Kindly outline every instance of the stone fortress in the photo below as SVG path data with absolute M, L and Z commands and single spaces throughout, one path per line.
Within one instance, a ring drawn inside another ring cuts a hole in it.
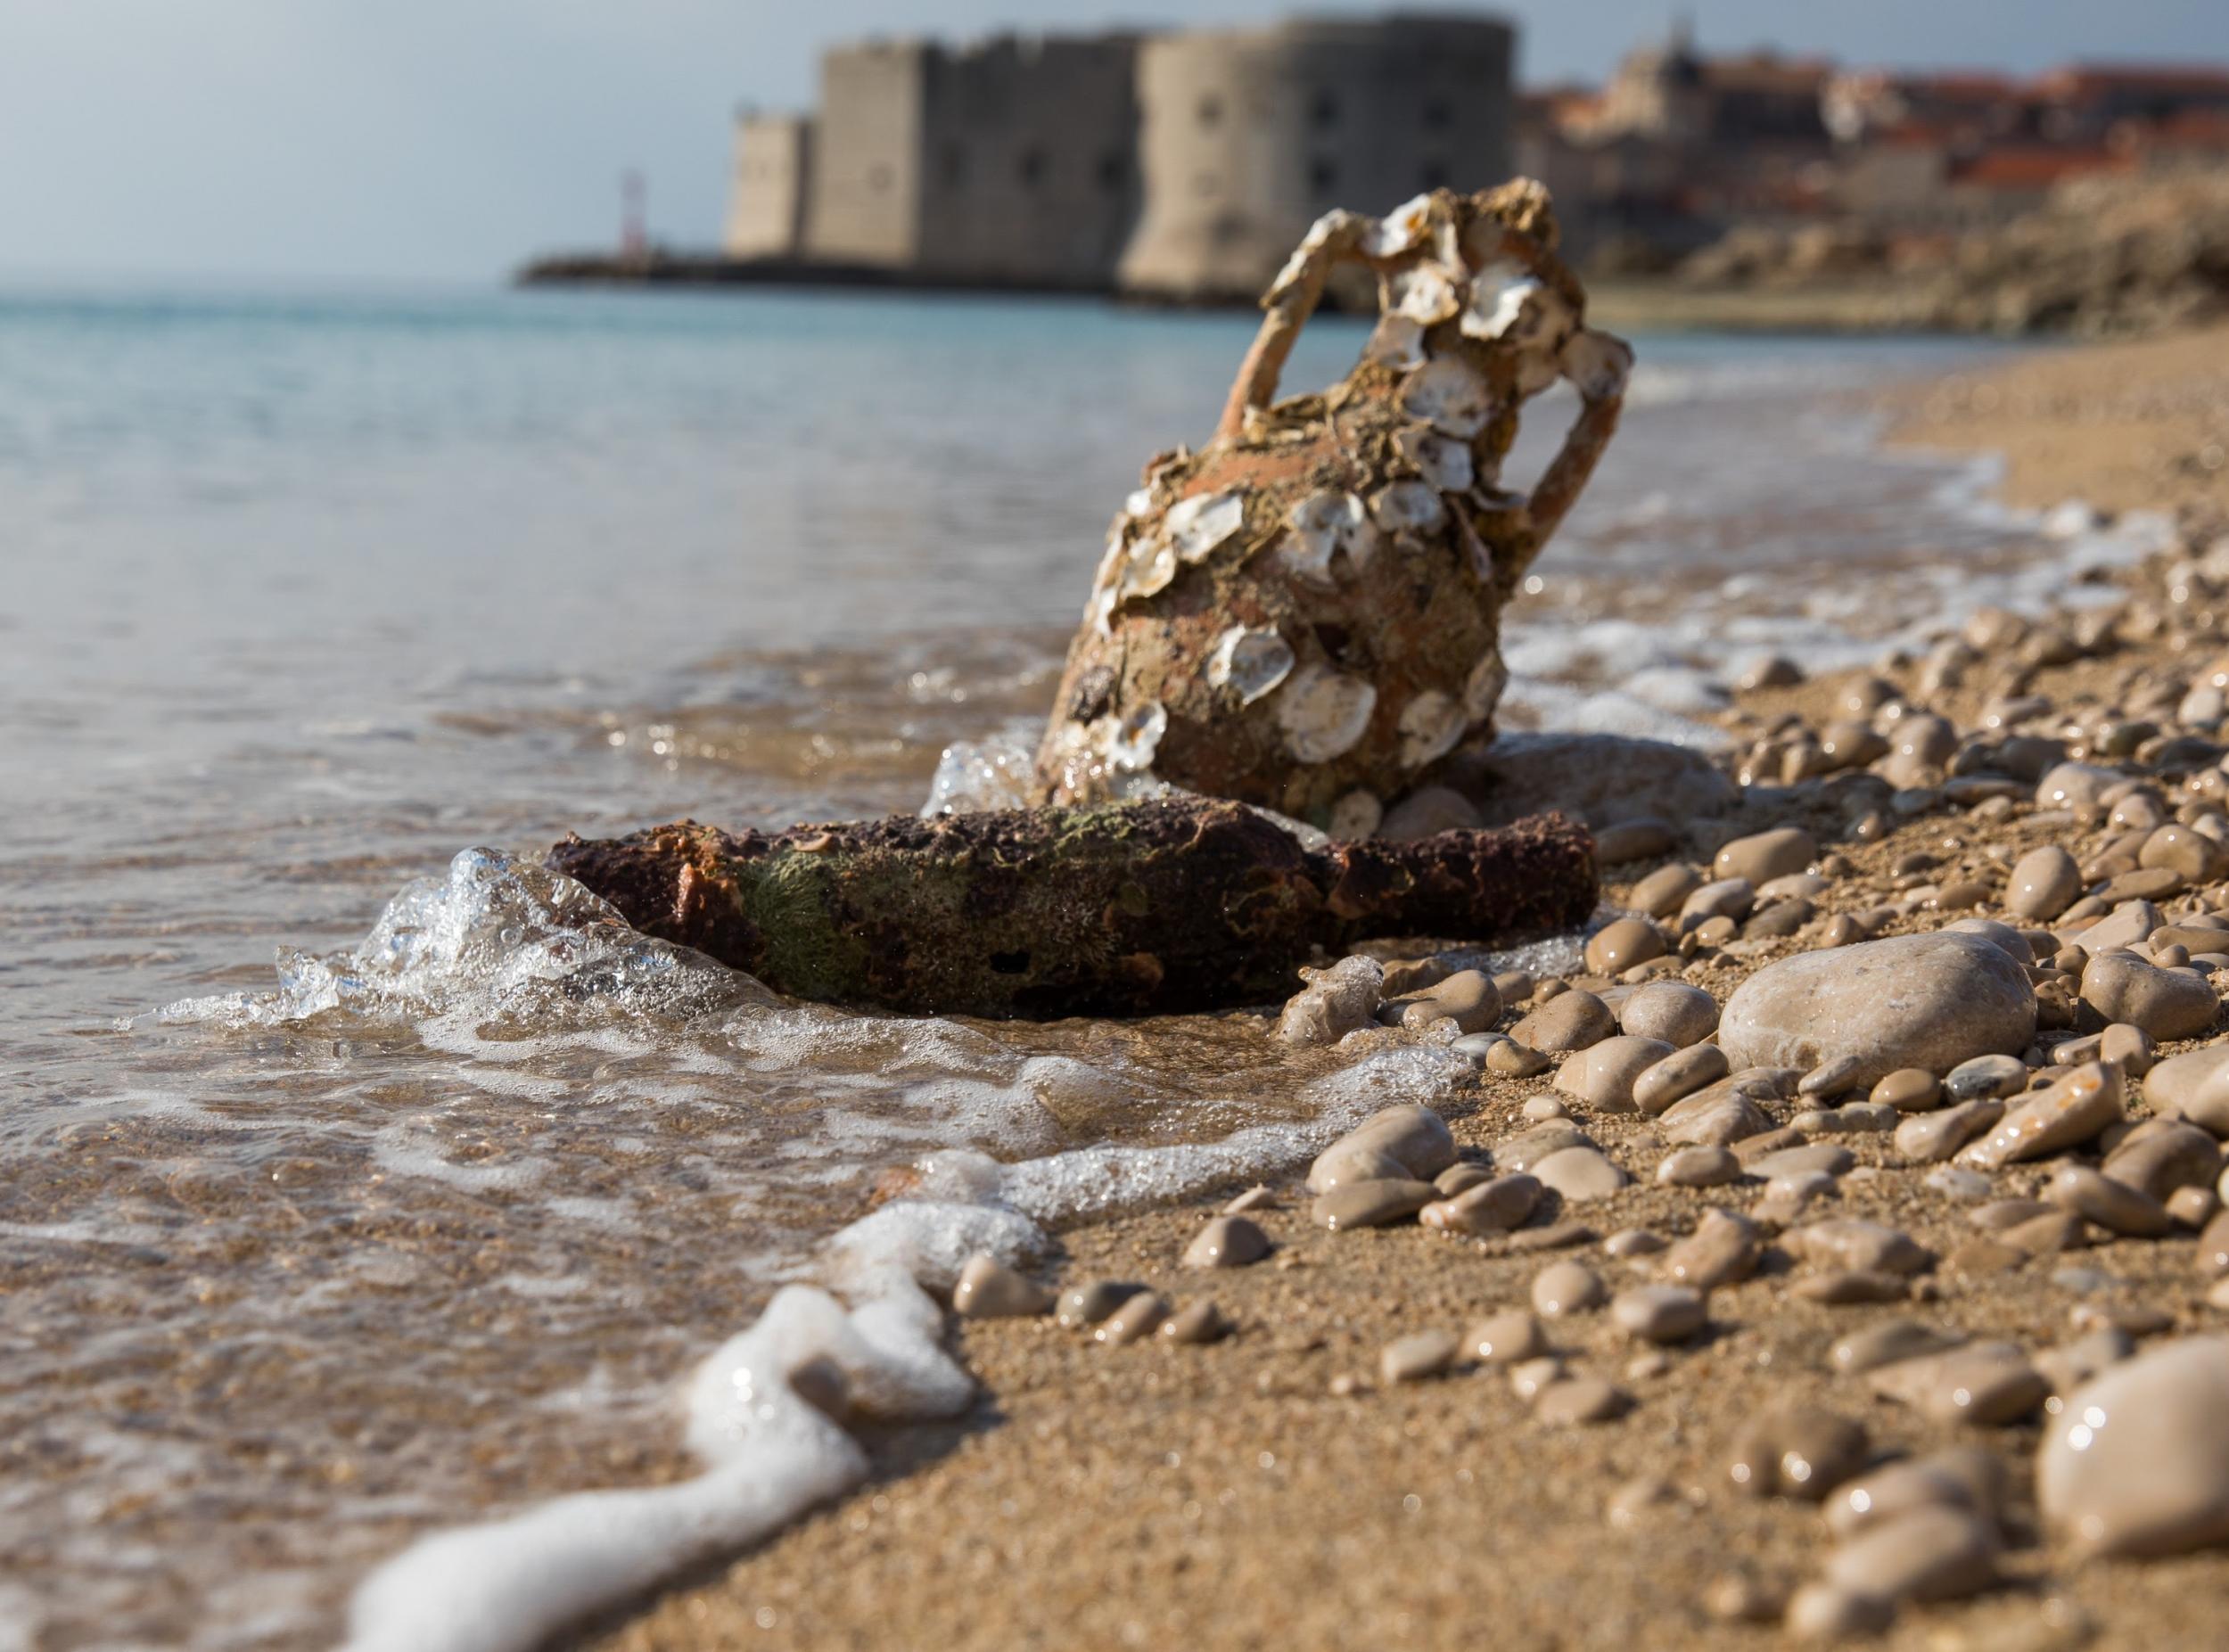
M 1129 292 L 1181 299 L 1253 294 L 1268 282 L 1316 217 L 1337 205 L 1379 211 L 1443 185 L 1468 192 L 1501 181 L 1511 170 L 1513 28 L 1492 16 L 1398 13 L 1369 21 L 1302 20 L 1251 30 L 1031 38 L 1004 36 L 959 48 L 917 38 L 838 46 L 822 59 L 819 107 L 811 115 L 744 115 L 737 123 L 733 193 L 722 248 L 729 259 L 893 273 L 941 283 Z

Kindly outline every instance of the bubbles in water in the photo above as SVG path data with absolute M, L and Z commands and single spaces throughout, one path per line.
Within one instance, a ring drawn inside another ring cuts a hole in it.
M 391 900 L 364 941 L 348 951 L 323 959 L 293 948 L 279 949 L 276 992 L 229 994 L 179 1000 L 155 1013 L 155 1023 L 241 1028 L 292 1024 L 335 1009 L 387 1023 L 436 1015 L 465 1025 L 507 1023 L 539 1031 L 647 1015 L 682 1018 L 746 1000 L 770 1002 L 772 997 L 750 976 L 633 930 L 610 905 L 569 877 L 490 849 L 472 847 L 456 855 L 444 878 L 415 880 Z
M 1010 727 L 997 735 L 981 740 L 956 742 L 944 750 L 920 813 L 925 817 L 1027 807 L 1032 779 L 1035 723 Z

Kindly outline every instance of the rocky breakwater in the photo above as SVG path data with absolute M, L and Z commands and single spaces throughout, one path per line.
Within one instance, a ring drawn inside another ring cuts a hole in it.
M 1746 225 L 1687 259 L 1678 271 L 1682 284 L 1719 292 L 1814 294 L 1821 325 L 2008 333 L 2069 333 L 2092 336 L 2162 333 L 2217 319 L 2229 310 L 2229 185 L 2216 175 L 2147 180 L 2118 176 L 2077 179 L 2062 185 L 2037 209 L 2006 224 L 1973 229 L 1937 245 L 1896 245 L 1860 226 L 1815 226 L 1792 231 Z
M 1469 1057 L 1476 1090 L 1448 1109 L 1394 1105 L 1327 1147 L 1300 1184 L 1249 1189 L 1223 1209 L 1139 1217 L 1117 1233 L 1171 1278 L 1227 1278 L 1210 1306 L 1152 1284 L 1077 1280 L 1078 1303 L 1148 1302 L 1123 1319 L 1070 1318 L 1100 1340 L 1256 1344 L 1263 1392 L 1315 1391 L 1359 1406 L 1458 1384 L 1539 1435 L 1560 1475 L 1602 1474 L 1608 1527 L 1636 1532 L 1675 1516 L 1723 1527 L 1723 1571 L 1684 1579 L 1702 1615 L 1778 1621 L 1799 1639 L 1861 1639 L 1936 1602 L 1979 1597 L 2017 1623 L 2038 1579 L 2080 1595 L 2092 1555 L 2160 1556 L 2229 1544 L 2229 1226 L 2223 1145 L 2229 1125 L 2229 540 L 2194 522 L 2177 548 L 2126 574 L 2114 600 L 2033 620 L 1986 614 L 1929 652 L 1823 683 L 1777 665 L 1732 716 L 1734 802 L 1722 818 L 1649 814 L 1642 797 L 1599 824 L 1612 906 L 1565 974 L 1499 968 L 1476 953 L 1371 947 L 1313 974 L 1271 1036 L 1349 1054 L 1422 1041 Z M 1314 1305 L 1241 1281 L 1300 1270 L 1319 1278 Z M 1401 1280 L 1444 1279 L 1448 1254 L 1465 1259 L 1460 1287 L 1409 1292 Z M 1748 1553 L 1754 1500 L 1787 1511 Z M 1322 1293 L 1347 1278 L 1369 1282 L 1364 1303 Z M 1008 1289 L 998 1300 L 1043 1308 L 1050 1293 Z

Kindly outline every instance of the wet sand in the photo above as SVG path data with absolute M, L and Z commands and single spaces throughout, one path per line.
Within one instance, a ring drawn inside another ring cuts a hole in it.
M 1890 440 L 1960 452 L 2002 454 L 2006 461 L 2002 495 L 2009 504 L 2044 508 L 2077 497 L 2102 510 L 2169 509 L 2193 503 L 2229 505 L 2229 327 L 2217 327 L 2146 341 L 2041 349 L 1993 371 L 1953 376 L 1903 399 Z
M 1103 1347 L 1047 1319 L 967 1322 L 956 1340 L 983 1394 L 959 1424 L 889 1430 L 872 1442 L 879 1476 L 763 1548 L 593 1626 L 576 1643 L 643 1652 L 729 1647 L 1328 1647 L 1367 1643 L 1670 1648 L 1782 1642 L 1777 1610 L 1759 1623 L 1723 1622 L 1707 1605 L 1715 1583 L 1739 1575 L 1768 1607 L 1817 1573 L 1831 1544 L 1815 1508 L 1745 1495 L 1727 1474 L 1732 1439 L 1764 1404 L 1808 1398 L 1863 1423 L 1882 1455 L 1978 1442 L 2012 1475 L 2006 1586 L 1966 1601 L 1907 1608 L 1879 1644 L 1899 1648 L 2217 1646 L 2229 1595 L 2229 1556 L 2081 1564 L 2038 1532 L 2027 1493 L 2040 1422 L 1995 1428 L 1938 1426 L 1828 1367 L 1836 1338 L 1897 1316 L 2011 1339 L 2032 1352 L 2073 1340 L 2083 1311 L 2158 1309 L 2178 1334 L 2224 1329 L 2186 1231 L 2159 1241 L 2109 1239 L 1994 1274 L 1937 1268 L 1896 1303 L 1825 1307 L 1792 1293 L 1805 1270 L 1782 1257 L 1710 1296 L 1710 1329 L 1654 1356 L 1596 1312 L 1550 1325 L 1575 1370 L 1619 1382 L 1637 1401 L 1625 1417 L 1590 1427 L 1542 1422 L 1499 1368 L 1460 1366 L 1446 1379 L 1387 1387 L 1378 1377 L 1378 1351 L 1396 1336 L 1520 1306 L 1547 1255 L 1407 1226 L 1334 1236 L 1311 1223 L 1296 1167 L 1262 1222 L 1279 1248 L 1264 1264 L 1215 1275 L 1182 1272 L 1177 1258 L 1220 1199 L 1135 1213 L 1065 1232 L 1048 1278 L 1145 1280 L 1182 1304 L 1212 1295 L 1238 1330 L 1211 1348 Z M 2176 341 L 2045 355 L 1937 387 L 1915 399 L 1897 437 L 2008 455 L 2007 497 L 2039 505 L 2077 496 L 2106 509 L 2224 503 L 2222 470 L 2203 461 L 2229 410 L 2229 330 Z M 2099 822 L 2071 831 L 2029 806 L 1937 809 L 1859 842 L 1818 799 L 1751 796 L 1683 857 L 1702 863 L 1717 840 L 1796 819 L 1847 859 L 1802 933 L 1698 956 L 1675 973 L 1719 999 L 1763 965 L 1811 949 L 1832 915 L 1875 908 L 1962 870 L 1996 874 L 2037 844 L 2062 842 L 2086 863 L 2112 834 Z M 1991 694 L 2015 686 L 2093 720 L 2221 651 L 2223 619 L 2191 614 L 2180 664 L 2144 633 L 2061 665 L 2024 666 L 1986 651 L 1962 686 L 1922 696 L 1908 668 L 1897 686 L 1969 728 Z M 1712 1204 L 1751 1209 L 1757 1188 L 1661 1189 L 1652 1172 L 1669 1148 L 1657 1121 L 1588 1109 L 1567 1097 L 1580 1124 L 1635 1183 L 1574 1212 L 1602 1236 L 1638 1228 L 1676 1237 Z M 1945 1255 L 1974 1236 L 1970 1204 L 1936 1191 L 1879 1133 L 1833 1136 L 1860 1163 L 1806 1216 L 1872 1217 Z M 1460 1147 L 1486 1148 L 1529 1127 L 1519 1110 L 1550 1082 L 1482 1075 L 1472 1107 L 1450 1120 Z M 1752 694 L 1727 719 L 1741 745 L 1790 712 L 1822 724 L 1841 685 L 1814 682 Z M 1613 1260 L 1596 1242 L 1574 1250 L 1615 1289 L 1659 1278 L 1657 1257 Z M 1991 1198 L 2036 1195 L 2052 1164 L 1998 1171 Z M 1612 1495 L 1639 1478 L 1661 1480 L 1661 1497 L 1620 1519 Z M 2131 579 L 2137 610 L 2167 604 L 2163 563 Z M 1962 913 L 1921 909 L 1889 920 L 1882 934 L 1937 929 Z M 1660 859 L 1610 869 L 1611 904 Z

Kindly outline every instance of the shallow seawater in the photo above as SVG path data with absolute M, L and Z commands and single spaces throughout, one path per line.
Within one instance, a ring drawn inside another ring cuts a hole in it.
M 417 1533 L 584 1486 L 654 1484 L 688 1474 L 676 1385 L 906 1166 L 957 1187 L 1005 1163 L 1005 1196 L 1049 1221 L 1287 1159 L 1338 1117 L 1460 1082 L 1443 1051 L 1388 1049 L 1361 1067 L 1265 1054 L 1258 1015 L 1035 1027 L 879 1017 L 776 1003 L 744 977 L 602 925 L 534 863 L 565 830 L 600 834 L 681 815 L 761 826 L 918 807 L 944 746 L 1026 728 L 1041 713 L 1112 511 L 1149 452 L 1207 428 L 1249 331 L 1244 317 L 1131 314 L 1084 304 L 813 296 L 105 294 L 0 296 L 0 1610 L 37 1647 L 330 1645 L 354 1582 Z M 1946 575 L 2011 600 L 2057 583 L 2069 558 L 2126 551 L 1976 507 L 1970 471 L 1871 452 L 1862 391 L 1971 355 L 1967 346 L 1646 339 L 1627 427 L 1555 547 L 1512 642 L 1511 723 L 1703 737 L 1717 680 L 1759 647 L 1851 659 L 1945 612 Z M 1294 388 L 1339 373 L 1359 331 L 1325 323 L 1303 342 Z M 1522 452 L 1541 463 L 1568 407 L 1538 403 Z

